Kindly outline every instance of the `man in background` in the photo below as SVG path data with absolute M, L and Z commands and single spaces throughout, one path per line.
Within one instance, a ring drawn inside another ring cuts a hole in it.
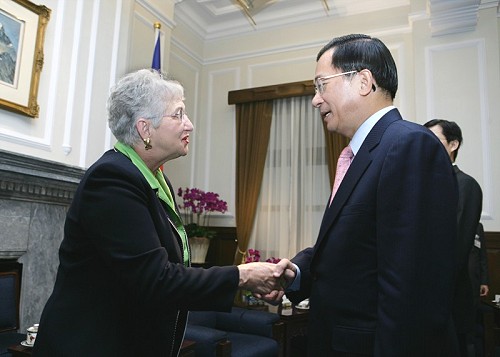
M 489 290 L 489 278 L 487 254 L 484 233 L 484 229 L 482 223 L 479 223 L 477 229 L 472 250 L 471 250 L 469 258 L 469 273 L 474 293 L 474 305 L 479 309 L 480 301 L 480 297 L 488 296 Z
M 459 343 L 461 356 L 466 357 L 475 357 L 474 347 L 475 315 L 474 299 L 479 295 L 479 290 L 473 290 L 469 274 L 469 256 L 473 247 L 482 209 L 482 191 L 476 180 L 459 169 L 455 163 L 459 149 L 463 141 L 462 133 L 460 127 L 454 122 L 441 119 L 433 119 L 423 125 L 428 128 L 437 136 L 445 148 L 453 165 L 457 179 L 459 191 L 459 199 L 457 215 L 458 241 L 456 256 L 458 266 L 457 285 L 454 297 L 453 312 L 454 323 Z
M 480 297 L 484 297 L 488 295 L 489 291 L 489 275 L 488 268 L 487 251 L 485 243 L 484 230 L 482 223 L 479 223 L 477 229 L 473 246 L 469 258 L 469 273 L 472 285 L 474 297 L 474 310 L 476 315 L 475 320 L 476 325 L 475 332 L 475 348 L 476 356 L 484 356 L 484 325 L 481 307 Z

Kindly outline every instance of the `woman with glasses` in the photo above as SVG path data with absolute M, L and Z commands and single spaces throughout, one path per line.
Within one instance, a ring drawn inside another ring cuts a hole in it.
M 116 144 L 90 167 L 82 179 L 66 217 L 63 240 L 59 252 L 60 264 L 53 292 L 43 311 L 33 352 L 35 356 L 177 356 L 184 334 L 188 310 L 230 310 L 238 287 L 260 294 L 274 294 L 279 298 L 283 293 L 279 280 L 287 261 L 280 264 L 260 263 L 202 269 L 190 267 L 190 253 L 186 234 L 175 201 L 172 186 L 160 168 L 166 162 L 187 154 L 193 126 L 185 110 L 183 87 L 176 81 L 164 78 L 161 73 L 149 70 L 141 70 L 125 75 L 112 89 L 108 101 L 108 115 L 109 127 L 117 140 Z

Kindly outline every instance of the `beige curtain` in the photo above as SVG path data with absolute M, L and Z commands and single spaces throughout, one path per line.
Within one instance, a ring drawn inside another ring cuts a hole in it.
M 256 207 L 260 191 L 269 140 L 272 113 L 272 99 L 309 95 L 314 95 L 314 86 L 312 80 L 262 87 L 232 91 L 228 92 L 228 104 L 236 104 L 237 155 L 236 160 L 236 219 L 238 243 L 234 259 L 234 264 L 240 264 L 247 249 L 255 216 Z M 349 139 L 339 134 L 328 132 L 325 125 L 323 125 L 325 135 L 330 185 L 333 186 L 337 160 L 344 147 L 349 144 Z
M 236 104 L 236 216 L 237 248 L 234 259 L 234 264 L 240 264 L 245 256 L 255 216 L 256 207 L 261 187 L 262 180 L 266 156 L 268 148 L 272 116 L 273 102 L 270 100 Z

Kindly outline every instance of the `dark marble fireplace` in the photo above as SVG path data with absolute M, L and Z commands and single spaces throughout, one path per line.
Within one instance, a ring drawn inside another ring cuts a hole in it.
M 80 179 L 84 173 L 83 169 L 0 150 L 0 262 L 17 262 L 22 264 L 21 297 L 20 311 L 21 331 L 38 322 L 44 305 L 52 290 L 58 265 L 58 248 L 63 237 L 63 228 L 66 213 Z

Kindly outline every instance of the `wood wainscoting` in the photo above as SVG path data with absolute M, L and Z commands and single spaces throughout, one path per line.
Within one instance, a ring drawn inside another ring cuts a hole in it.
M 217 236 L 211 241 L 211 244 L 207 254 L 207 262 L 211 263 L 211 265 L 232 265 L 237 246 L 236 227 L 211 227 L 217 232 Z M 488 258 L 490 282 L 490 297 L 500 293 L 500 232 L 485 232 L 486 244 L 488 254 Z
M 488 254 L 488 264 L 490 283 L 489 285 L 490 291 L 488 298 L 490 300 L 494 299 L 495 294 L 500 294 L 500 232 L 485 232 L 486 247 Z
M 485 232 L 485 238 L 487 251 L 489 276 L 489 295 L 482 298 L 483 304 L 482 304 L 484 332 L 483 336 L 484 350 L 484 356 L 489 357 L 497 356 L 500 349 L 500 308 L 492 302 L 496 294 L 500 294 L 500 232 Z
M 210 227 L 217 232 L 217 235 L 211 240 L 206 259 L 207 266 L 218 266 L 233 265 L 234 256 L 237 248 L 236 235 L 236 227 Z

